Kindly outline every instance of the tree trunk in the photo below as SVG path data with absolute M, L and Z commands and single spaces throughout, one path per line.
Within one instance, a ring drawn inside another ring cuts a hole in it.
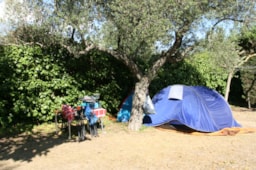
M 251 105 L 250 94 L 248 92 L 247 97 L 248 110 L 249 109 L 251 109 Z
M 140 80 L 140 81 L 136 83 L 135 88 L 132 104 L 131 116 L 130 118 L 128 127 L 130 130 L 137 131 L 141 128 L 143 119 L 143 105 L 146 99 L 146 95 L 148 91 L 149 82 L 148 78 L 145 77 Z
M 228 76 L 226 88 L 225 95 L 225 100 L 228 102 L 229 95 L 231 82 L 233 75 L 233 71 L 231 71 Z

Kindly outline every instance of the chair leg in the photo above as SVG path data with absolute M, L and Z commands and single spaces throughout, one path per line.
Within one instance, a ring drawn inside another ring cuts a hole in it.
M 82 125 L 82 133 L 81 131 L 82 135 L 82 139 L 85 140 L 86 138 L 85 126 L 83 122 Z
M 70 141 L 71 137 L 71 123 L 72 122 L 68 121 L 68 130 L 69 136 L 68 138 Z
M 97 124 L 96 122 L 93 126 L 94 130 L 94 136 L 97 137 L 98 137 L 98 135 Z
M 77 127 L 78 135 L 78 141 L 81 141 L 85 139 L 85 128 L 84 124 L 82 120 L 79 120 Z
M 90 129 L 90 135 L 93 137 L 94 132 L 93 127 L 93 125 L 89 125 Z

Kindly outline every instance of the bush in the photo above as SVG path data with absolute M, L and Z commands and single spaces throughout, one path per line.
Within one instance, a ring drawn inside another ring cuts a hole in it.
M 53 46 L 44 50 L 38 46 L 9 46 L 7 47 L 2 47 L 0 53 L 0 90 L 1 94 L 0 101 L 0 126 L 6 126 L 11 123 L 26 122 L 44 122 L 52 120 L 56 110 L 61 108 L 62 104 L 66 103 L 74 106 L 82 101 L 78 100 L 85 95 L 90 95 L 95 92 L 101 93 L 101 104 L 111 112 L 115 112 L 122 99 L 133 85 L 133 81 L 128 72 L 121 63 L 115 60 L 110 56 L 95 51 L 88 55 L 75 58 L 66 51 L 58 46 Z

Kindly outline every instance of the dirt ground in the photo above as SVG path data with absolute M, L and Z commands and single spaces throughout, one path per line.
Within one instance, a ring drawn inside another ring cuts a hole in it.
M 143 170 L 141 169 L 149 170 L 180 169 L 184 170 L 211 169 L 217 170 L 222 169 L 229 170 L 233 169 L 250 170 L 256 170 L 256 133 L 252 131 L 256 129 L 256 111 L 251 111 L 241 108 L 233 111 L 234 118 L 245 128 L 238 133 L 231 135 L 226 135 L 230 133 L 222 133 L 206 134 L 177 132 L 177 130 L 166 130 L 162 128 L 145 128 L 138 132 L 131 132 L 127 130 L 126 126 L 106 121 L 107 117 L 105 117 L 105 127 L 103 131 L 99 130 L 99 137 L 91 138 L 87 133 L 88 140 L 80 142 L 75 141 L 75 135 L 72 140 L 67 140 L 67 134 L 55 135 L 54 130 L 54 126 L 35 128 L 34 133 L 24 134 L 20 134 L 14 137 L 0 138 L 0 170 L 8 170 L 12 169 L 19 170 L 75 170 L 79 169 L 98 170 Z

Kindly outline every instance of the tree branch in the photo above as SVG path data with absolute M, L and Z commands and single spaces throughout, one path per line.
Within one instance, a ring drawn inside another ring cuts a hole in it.
M 148 72 L 150 82 L 153 78 L 154 78 L 160 68 L 164 65 L 167 60 L 169 61 L 176 62 L 178 61 L 177 58 L 174 57 L 178 50 L 181 46 L 184 32 L 186 31 L 184 30 L 183 30 L 179 32 L 175 32 L 175 41 L 172 47 L 171 47 L 165 52 L 161 54 L 160 58 L 156 61 Z
M 236 67 L 237 68 L 238 68 L 248 61 L 250 58 L 255 57 L 256 57 L 256 53 L 252 54 L 250 54 L 243 57 L 242 57 L 240 61 Z
M 86 44 L 86 48 L 83 50 L 78 52 L 80 53 L 77 54 L 81 55 L 85 55 L 86 54 L 93 49 L 96 48 L 93 43 L 89 43 L 91 44 Z
M 132 72 L 137 79 L 140 80 L 143 76 L 143 75 L 136 63 L 126 55 L 124 54 L 119 54 L 118 51 L 112 50 L 107 49 L 103 47 L 96 47 L 95 45 L 95 49 L 99 49 L 98 50 L 106 52 L 111 55 L 118 60 L 123 62 Z
M 15 43 L 11 43 L 3 44 L 5 46 L 14 46 L 27 45 L 37 45 L 41 47 L 41 48 L 45 46 L 44 45 L 38 42 L 24 42 L 19 44 Z
M 212 32 L 213 32 L 218 24 L 222 22 L 227 20 L 240 22 L 244 22 L 244 20 L 232 18 L 226 17 L 220 19 L 212 26 L 211 31 L 206 34 L 206 39 L 208 39 L 208 38 L 211 33 Z
M 137 79 L 139 80 L 141 79 L 143 75 L 139 68 L 138 67 L 136 63 L 127 56 L 125 54 L 121 54 L 117 52 L 119 51 L 107 49 L 103 47 L 97 46 L 92 43 L 85 42 L 86 48 L 83 50 L 78 52 L 78 54 L 82 55 L 86 54 L 93 49 L 96 49 L 100 51 L 105 52 L 111 55 L 118 60 L 123 62 L 132 72 Z
M 227 20 L 239 22 L 244 22 L 244 20 L 227 17 L 225 17 L 220 19 L 213 25 L 212 30 L 213 31 L 218 24 L 223 21 Z

